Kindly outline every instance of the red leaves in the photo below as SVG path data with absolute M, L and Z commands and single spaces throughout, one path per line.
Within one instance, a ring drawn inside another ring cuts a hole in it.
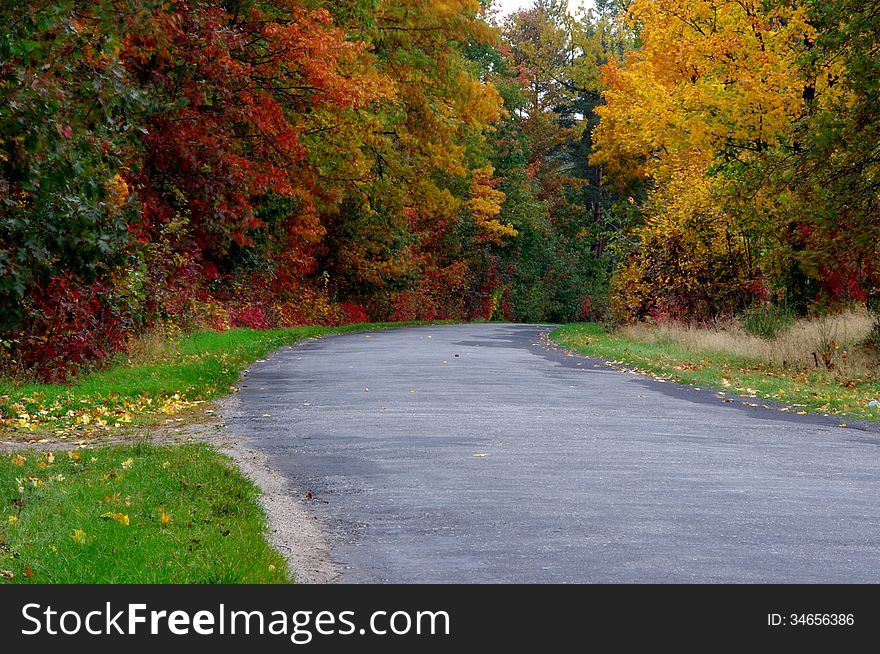
M 56 277 L 35 293 L 26 332 L 20 335 L 19 350 L 23 368 L 31 371 L 41 381 L 62 382 L 122 347 L 127 337 L 127 326 L 120 312 L 113 308 L 111 301 L 112 292 L 106 285 L 98 283 L 85 285 L 75 279 Z
M 130 39 L 126 58 L 135 72 L 153 82 L 153 92 L 170 108 L 152 119 L 146 137 L 146 164 L 139 180 L 149 215 L 147 222 L 165 224 L 176 212 L 187 211 L 193 232 L 205 257 L 219 261 L 231 248 L 253 245 L 252 235 L 265 225 L 255 214 L 268 196 L 281 196 L 299 200 L 298 209 L 288 214 L 286 249 L 300 249 L 283 257 L 301 262 L 294 267 L 300 273 L 311 270 L 309 246 L 324 234 L 315 213 L 323 191 L 317 187 L 317 171 L 302 137 L 312 131 L 316 108 L 359 108 L 390 91 L 375 75 L 344 75 L 342 68 L 352 68 L 366 46 L 349 42 L 326 10 L 309 11 L 291 0 L 275 4 L 283 20 L 272 20 L 253 7 L 245 18 L 237 16 L 235 21 L 221 9 L 199 2 L 173 5 L 156 16 L 149 34 Z

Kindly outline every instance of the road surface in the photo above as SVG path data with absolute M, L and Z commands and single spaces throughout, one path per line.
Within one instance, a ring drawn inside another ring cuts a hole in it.
M 482 324 L 427 327 L 333 336 L 282 349 L 252 367 L 242 381 L 235 408 L 223 416 L 228 428 L 268 455 L 271 466 L 289 479 L 292 491 L 327 529 L 332 558 L 342 567 L 342 582 L 880 582 L 880 432 L 838 425 L 838 420 L 721 402 L 715 391 L 676 385 L 614 370 L 595 360 L 572 356 L 546 344 L 547 326 Z

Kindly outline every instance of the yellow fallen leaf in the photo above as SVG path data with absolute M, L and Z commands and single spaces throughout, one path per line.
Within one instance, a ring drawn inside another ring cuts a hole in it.
M 471 455 L 474 457 L 485 457 L 488 455 L 485 453 L 475 453 Z
M 100 517 L 113 520 L 125 526 L 129 526 L 130 522 L 129 516 L 127 514 L 108 512 L 104 513 Z
M 17 522 L 18 521 L 18 517 L 13 515 L 9 515 L 11 516 L 8 516 L 8 523 L 13 524 Z
M 87 537 L 86 533 L 81 529 L 75 529 L 71 537 L 74 542 L 78 544 L 85 544 Z
M 12 456 L 11 461 L 12 465 L 24 465 L 26 462 L 26 458 L 20 455 L 17 454 Z
M 169 526 L 171 521 L 171 516 L 162 507 L 160 515 L 160 522 L 163 527 Z
M 130 469 L 133 464 L 133 460 L 134 459 L 130 458 L 122 462 L 121 466 L 123 470 L 127 470 Z

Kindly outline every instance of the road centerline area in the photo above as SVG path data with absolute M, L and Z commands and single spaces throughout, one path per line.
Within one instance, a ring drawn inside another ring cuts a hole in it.
M 779 416 L 688 398 L 688 389 L 672 392 L 649 380 L 602 366 L 577 366 L 561 351 L 549 351 L 541 338 L 548 326 L 479 324 L 438 326 L 336 336 L 281 349 L 253 367 L 223 418 L 229 430 L 269 456 L 270 465 L 289 480 L 292 496 L 327 526 L 332 556 L 342 569 L 341 582 L 875 582 L 880 581 L 880 449 L 875 435 L 849 430 L 810 416 Z

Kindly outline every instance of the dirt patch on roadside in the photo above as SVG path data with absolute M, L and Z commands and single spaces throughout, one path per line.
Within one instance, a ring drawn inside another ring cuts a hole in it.
M 332 561 L 324 527 L 320 521 L 303 507 L 301 501 L 291 493 L 286 478 L 268 466 L 268 457 L 262 452 L 248 448 L 242 441 L 228 439 L 222 444 L 217 444 L 218 449 L 234 459 L 242 473 L 260 487 L 263 492 L 261 503 L 269 519 L 269 543 L 288 559 L 288 567 L 298 583 L 331 583 L 340 576 L 340 567 Z

